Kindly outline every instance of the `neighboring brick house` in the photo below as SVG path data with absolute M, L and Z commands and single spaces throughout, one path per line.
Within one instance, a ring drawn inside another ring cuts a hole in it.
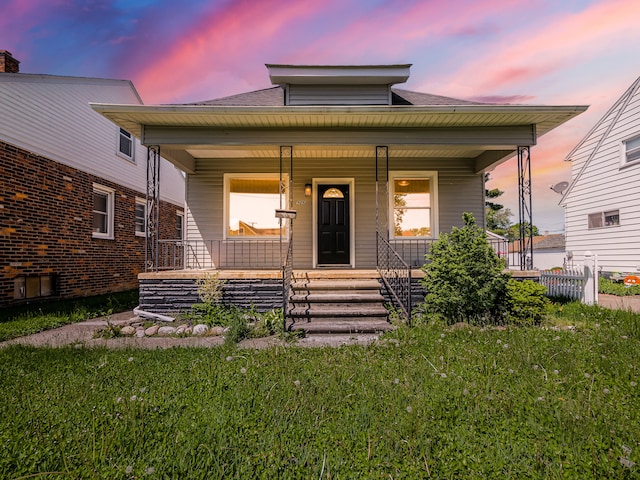
M 115 126 L 91 109 L 90 102 L 117 102 L 143 104 L 130 81 L 30 74 L 19 73 L 19 62 L 7 51 L 0 52 L 0 306 L 47 298 L 70 298 L 138 288 L 138 272 L 144 271 L 145 252 L 146 180 L 147 149 L 128 132 Z M 166 239 L 181 238 L 184 208 L 184 175 L 162 158 L 160 166 L 160 204 L 159 237 Z

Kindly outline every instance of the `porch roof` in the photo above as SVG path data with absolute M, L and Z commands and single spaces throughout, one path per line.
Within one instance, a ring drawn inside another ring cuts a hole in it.
M 188 172 L 193 172 L 196 158 L 272 158 L 278 155 L 278 145 L 294 145 L 296 158 L 321 157 L 339 154 L 352 157 L 371 156 L 371 144 L 389 145 L 391 155 L 398 157 L 431 157 L 476 159 L 476 172 L 487 171 L 515 155 L 518 145 L 535 145 L 537 138 L 585 111 L 588 106 L 578 105 L 559 106 L 483 104 L 409 91 L 392 89 L 396 99 L 405 100 L 389 106 L 356 105 L 344 106 L 285 106 L 272 99 L 282 94 L 275 88 L 194 104 L 170 105 L 137 105 L 91 104 L 94 110 L 135 135 L 146 145 L 160 145 L 164 157 Z M 264 104 L 246 105 L 247 95 Z

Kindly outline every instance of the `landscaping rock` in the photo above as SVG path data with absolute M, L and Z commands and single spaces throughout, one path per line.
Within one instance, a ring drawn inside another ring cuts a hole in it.
M 193 327 L 193 335 L 200 336 L 204 335 L 209 331 L 209 327 L 207 325 L 203 324 L 198 324 Z
M 176 332 L 176 328 L 171 326 L 163 326 L 158 329 L 157 334 L 161 336 L 165 336 L 174 335 Z
M 178 335 L 180 335 L 184 334 L 187 327 L 186 325 L 181 325 L 176 328 L 176 332 L 174 332 Z
M 155 325 L 153 325 L 145 330 L 145 335 L 148 336 L 152 336 L 156 334 L 159 329 L 159 326 Z
M 223 327 L 219 326 L 215 326 L 210 329 L 210 333 L 211 335 L 220 336 L 224 335 L 225 331 L 225 330 Z
M 133 326 L 127 325 L 123 327 L 122 327 L 120 333 L 121 331 L 121 334 L 126 336 L 130 336 L 135 334 L 136 330 Z
M 135 333 L 135 337 L 140 338 L 145 337 L 145 331 L 144 327 L 141 327 L 137 328 Z

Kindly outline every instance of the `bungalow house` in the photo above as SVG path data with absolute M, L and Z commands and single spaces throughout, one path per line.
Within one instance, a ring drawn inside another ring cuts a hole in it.
M 561 201 L 565 211 L 566 245 L 567 253 L 571 252 L 574 262 L 582 262 L 587 251 L 597 255 L 599 267 L 606 272 L 637 273 L 640 269 L 640 204 L 637 199 L 640 188 L 640 78 L 638 78 L 611 107 L 567 156 L 567 160 L 571 162 L 571 182 Z
M 108 293 L 138 288 L 138 274 L 145 269 L 147 201 L 147 150 L 128 130 L 118 127 L 89 108 L 89 101 L 137 104 L 142 103 L 131 81 L 20 73 L 18 61 L 8 51 L 0 50 L 0 270 L 0 306 Z M 181 172 L 164 159 L 161 163 L 162 192 L 157 203 L 157 221 L 162 238 L 180 239 L 184 214 L 184 178 Z
M 156 269 L 140 274 L 141 307 L 154 311 L 180 310 L 196 301 L 194 282 L 207 272 L 216 271 L 225 281 L 224 301 L 253 305 L 263 309 L 289 304 L 289 279 L 293 275 L 290 316 L 314 321 L 320 290 L 341 289 L 325 296 L 336 301 L 324 316 L 375 314 L 351 293 L 362 291 L 367 284 L 389 296 L 410 307 L 411 289 L 406 282 L 417 275 L 430 243 L 442 233 L 461 225 L 463 212 L 472 212 L 480 225 L 484 224 L 484 173 L 512 157 L 527 157 L 537 138 L 587 109 L 583 106 L 536 106 L 484 104 L 395 88 L 409 78 L 411 65 L 323 66 L 267 65 L 272 88 L 192 104 L 155 106 L 96 104 L 92 107 L 121 127 L 141 137 L 143 144 L 160 148 L 163 156 L 187 173 L 186 218 L 186 240 L 178 245 L 160 242 Z M 180 271 L 163 271 L 165 259 L 183 258 Z

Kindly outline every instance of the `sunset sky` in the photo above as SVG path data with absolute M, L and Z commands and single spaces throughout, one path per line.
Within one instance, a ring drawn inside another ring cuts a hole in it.
M 194 102 L 271 86 L 264 63 L 319 64 L 367 64 L 412 63 L 410 82 L 399 87 L 477 101 L 532 104 L 591 105 L 588 111 L 544 137 L 531 150 L 533 177 L 533 221 L 542 231 L 561 232 L 564 226 L 560 197 L 548 187 L 570 177 L 570 164 L 564 161 L 566 155 L 640 74 L 640 0 L 231 0 L 2 0 L 0 19 L 0 49 L 9 50 L 20 62 L 20 72 L 131 79 L 146 104 Z M 493 171 L 490 186 L 506 190 L 500 201 L 513 210 L 517 222 L 517 186 L 515 159 Z

